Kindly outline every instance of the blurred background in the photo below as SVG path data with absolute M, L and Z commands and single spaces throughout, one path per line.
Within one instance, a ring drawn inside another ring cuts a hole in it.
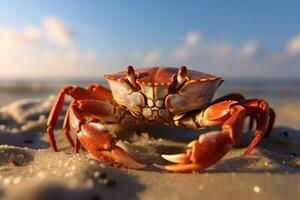
M 189 68 L 224 77 L 225 81 L 218 95 L 230 92 L 240 92 L 251 98 L 257 97 L 266 99 L 272 104 L 288 104 L 295 103 L 300 105 L 300 1 L 252 1 L 240 3 L 240 1 L 147 1 L 75 1 L 67 0 L 63 1 L 53 0 L 49 1 L 17 0 L 0 0 L 0 106 L 21 98 L 44 97 L 57 93 L 64 84 L 76 83 L 84 86 L 92 82 L 106 83 L 102 78 L 103 74 L 116 72 L 125 69 L 129 64 L 136 67 L 155 66 L 177 66 L 185 65 Z

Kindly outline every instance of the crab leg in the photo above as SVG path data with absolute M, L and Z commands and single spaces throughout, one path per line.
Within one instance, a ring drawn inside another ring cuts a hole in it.
M 245 100 L 245 98 L 242 94 L 238 93 L 229 93 L 229 94 L 222 96 L 217 99 L 216 99 L 209 104 L 208 106 L 213 105 L 217 103 L 219 103 L 223 101 L 230 100 L 237 101 L 239 102 Z M 249 131 L 251 131 L 253 127 L 256 116 L 257 113 L 253 113 L 255 114 L 250 114 L 248 115 L 250 120 L 249 121 Z M 276 114 L 273 111 L 274 115 Z
M 250 144 L 247 148 L 244 154 L 250 154 L 251 152 L 257 145 L 265 135 L 266 134 L 268 129 L 272 129 L 272 127 L 268 128 L 269 118 L 269 108 L 267 102 L 263 100 L 252 99 L 250 100 L 246 100 L 239 103 L 244 106 L 249 114 L 253 116 L 253 113 L 257 113 L 256 122 L 257 126 L 254 138 Z M 272 116 L 271 119 L 271 126 L 273 126 L 272 122 L 273 118 Z
M 70 108 L 71 108 L 73 101 L 68 108 L 65 116 L 63 124 L 64 134 L 67 139 L 67 140 L 71 146 L 72 147 L 74 147 L 74 143 L 70 135 L 70 131 L 69 116 Z
M 239 101 L 245 100 L 245 98 L 242 94 L 236 93 L 230 93 L 213 100 L 209 105 L 209 106 L 212 105 L 228 100 Z
M 71 129 L 76 133 L 79 143 L 89 152 L 97 158 L 102 161 L 108 164 L 123 167 L 135 169 L 140 169 L 146 166 L 136 161 L 124 150 L 120 147 L 116 145 L 116 141 L 113 137 L 112 132 L 101 123 L 89 122 L 86 121 L 85 116 L 79 106 L 75 104 L 72 107 L 70 111 L 70 121 Z M 80 107 L 85 109 L 90 107 L 93 102 L 94 106 L 98 106 L 100 107 L 98 115 L 99 116 L 105 117 L 106 114 L 110 115 L 112 111 L 105 113 L 101 111 L 107 105 L 100 101 L 80 101 Z M 97 110 L 96 108 L 94 114 L 96 114 Z M 86 113 L 87 109 L 83 111 Z M 85 105 L 86 102 L 89 105 Z
M 276 117 L 275 111 L 271 108 L 269 108 L 269 117 L 268 126 L 265 136 L 268 137 L 271 133 L 274 126 L 275 121 Z
M 67 139 L 67 140 L 71 146 L 75 148 L 75 152 L 78 153 L 80 144 L 77 138 L 76 137 L 75 146 L 70 134 L 69 116 L 69 111 L 74 101 L 72 101 L 69 106 L 65 115 L 65 116 L 63 124 L 64 134 Z M 113 98 L 110 90 L 98 84 L 92 84 L 87 87 L 87 89 L 93 92 L 97 93 L 101 95 L 106 99 L 111 99 Z
M 65 95 L 69 95 L 75 99 L 77 100 L 90 99 L 103 100 L 107 100 L 105 95 L 102 96 L 100 93 L 95 92 L 76 86 L 68 86 L 64 88 L 63 88 L 59 94 L 57 99 L 55 103 L 50 112 L 47 124 L 47 131 L 50 143 L 54 151 L 57 151 L 57 148 L 53 130 L 56 125 L 56 123 L 58 120 L 59 116 L 64 104 Z M 104 93 L 107 94 L 108 92 Z
M 236 93 L 230 93 L 224 96 L 220 97 L 209 104 L 209 105 L 213 105 L 220 102 L 228 100 L 232 100 L 240 102 L 246 100 L 244 96 L 242 94 Z M 273 109 L 271 108 L 269 108 L 269 115 L 270 115 L 268 131 L 267 130 L 266 136 L 268 136 L 271 131 L 274 124 L 275 118 L 275 113 Z M 254 123 L 257 117 L 258 112 L 251 112 L 253 113 L 248 113 L 249 119 L 249 126 L 248 130 L 250 131 L 253 129 Z
M 221 131 L 213 131 L 200 135 L 199 139 L 193 141 L 188 144 L 188 148 L 185 154 L 166 155 L 162 155 L 162 157 L 169 161 L 173 162 L 178 164 L 162 165 L 154 164 L 156 167 L 170 171 L 177 172 L 186 172 L 197 171 L 205 169 L 211 166 L 217 162 L 229 151 L 230 147 L 238 141 L 241 135 L 243 130 L 243 126 L 246 114 L 244 107 L 238 105 L 230 106 L 232 103 L 229 102 L 227 105 L 229 107 L 229 111 L 224 117 L 222 113 L 223 110 L 219 110 L 219 117 L 216 113 L 215 119 L 211 118 L 212 125 L 216 123 L 212 121 L 218 120 L 216 118 L 221 118 L 226 121 L 223 123 Z M 217 104 L 215 109 L 217 110 L 218 107 L 223 107 L 224 102 L 223 104 Z
M 110 90 L 98 84 L 93 84 L 88 86 L 88 90 L 93 91 L 93 92 L 98 94 L 106 99 L 113 99 L 113 98 L 112 94 Z

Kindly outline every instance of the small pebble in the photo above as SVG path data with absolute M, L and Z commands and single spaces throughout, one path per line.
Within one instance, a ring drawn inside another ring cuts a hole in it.
M 24 155 L 22 154 L 18 154 L 16 158 L 19 160 L 23 160 L 24 159 Z
M 282 133 L 285 138 L 288 138 L 289 135 L 287 131 L 285 131 Z
M 117 184 L 116 183 L 114 180 L 108 179 L 104 179 L 103 182 L 105 185 L 105 186 L 109 187 L 113 187 Z
M 40 178 L 44 178 L 45 177 L 45 173 L 41 171 L 37 173 L 37 176 Z
M 270 172 L 266 172 L 267 177 L 268 176 L 271 176 L 271 173 Z
M 261 190 L 259 186 L 254 186 L 253 189 L 255 193 L 260 193 Z
M 15 184 L 17 184 L 21 182 L 21 177 L 15 177 L 12 182 Z
M 198 188 L 200 191 L 204 190 L 204 186 L 203 185 L 199 185 Z
M 107 175 L 104 173 L 100 173 L 100 178 L 103 179 L 107 178 Z
M 20 165 L 16 160 L 12 160 L 11 162 L 13 166 L 20 166 Z
M 4 184 L 7 185 L 11 183 L 11 177 L 8 177 L 4 179 Z
M 98 178 L 100 176 L 100 172 L 99 171 L 95 171 L 93 174 L 94 178 Z
M 100 166 L 101 168 L 105 168 L 106 166 L 106 165 L 101 163 Z
M 65 174 L 65 177 L 72 177 L 74 175 L 73 172 L 69 172 Z
M 96 161 L 93 160 L 88 163 L 92 165 L 93 165 L 97 164 Z
M 90 188 L 92 188 L 94 185 L 94 183 L 92 179 L 88 179 L 86 182 L 87 186 Z
M 294 153 L 290 153 L 290 156 L 293 157 L 298 156 Z
M 28 139 L 23 141 L 25 142 L 24 143 L 30 144 L 34 142 L 33 141 Z

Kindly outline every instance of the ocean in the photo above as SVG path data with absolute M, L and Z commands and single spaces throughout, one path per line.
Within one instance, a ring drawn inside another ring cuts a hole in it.
M 247 97 L 245 98 L 261 98 L 267 100 L 270 104 L 287 103 L 291 102 L 296 103 L 300 103 L 300 79 L 228 79 L 230 80 L 225 80 L 218 90 L 216 96 L 220 96 L 232 92 L 236 92 L 241 93 Z M 79 85 L 84 87 L 92 83 L 98 83 L 107 86 L 107 82 L 102 79 L 98 79 L 93 78 L 89 79 L 84 79 L 78 80 L 73 79 L 57 80 L 0 80 L 0 106 L 4 105 L 19 99 L 30 98 L 44 98 L 50 95 L 57 95 L 61 88 L 67 85 L 74 84 Z

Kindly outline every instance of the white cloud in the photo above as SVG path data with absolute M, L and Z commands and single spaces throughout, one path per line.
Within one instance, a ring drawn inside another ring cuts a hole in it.
M 33 25 L 26 25 L 20 28 L 4 26 L 0 26 L 0 66 L 1 78 L 6 77 L 17 78 L 40 77 L 58 77 L 91 76 L 95 76 L 95 71 L 101 65 L 98 52 L 92 49 L 84 51 L 72 48 L 63 48 L 68 47 L 73 43 L 73 37 L 69 28 L 57 18 L 53 17 L 49 17 L 44 19 L 44 24 L 39 26 Z M 50 43 L 56 44 L 54 46 L 50 47 L 45 44 Z M 100 75 L 102 73 L 101 69 L 99 73 Z
M 258 77 L 287 76 L 291 75 L 295 76 L 299 70 L 300 56 L 286 56 L 289 55 L 300 55 L 300 34 L 289 41 L 286 47 L 286 53 L 274 50 L 254 57 L 254 55 L 261 53 L 257 43 L 253 40 L 246 41 L 240 46 L 232 42 L 206 43 L 202 44 L 202 34 L 199 32 L 190 32 L 183 36 L 184 44 L 179 44 L 176 48 L 165 51 L 158 49 L 147 52 L 136 50 L 132 51 L 132 54 L 121 56 L 113 55 L 106 55 L 104 60 L 100 59 L 99 53 L 93 49 L 87 50 L 80 50 L 71 47 L 74 42 L 74 38 L 70 29 L 59 19 L 55 17 L 49 17 L 44 20 L 44 24 L 39 26 L 33 25 L 24 26 L 19 29 L 14 27 L 0 26 L 0 67 L 1 77 L 23 78 L 30 77 L 83 77 L 92 76 L 124 70 L 126 65 L 133 64 L 133 66 L 156 65 L 165 65 L 179 66 L 183 64 L 193 69 L 222 76 L 233 77 Z M 46 43 L 56 44 L 49 47 Z M 282 66 L 285 66 L 284 71 Z
M 174 66 L 179 66 L 183 64 L 197 70 L 203 71 L 208 73 L 231 76 L 240 76 L 240 74 L 250 75 L 256 74 L 258 69 L 252 59 L 250 62 L 249 58 L 253 57 L 257 53 L 258 47 L 257 43 L 253 40 L 246 41 L 242 46 L 238 46 L 231 42 L 226 41 L 212 44 L 196 45 L 203 39 L 200 36 L 199 42 L 190 43 L 186 42 L 186 44 L 171 51 L 170 55 L 167 62 Z M 259 68 L 259 71 L 263 71 L 263 68 Z M 191 32 L 187 34 L 188 36 Z
M 20 29 L 16 29 L 11 27 L 5 26 L 0 26 L 0 42 L 1 48 L 10 48 L 10 49 L 19 47 L 27 45 L 27 46 L 31 45 L 35 45 L 42 41 L 52 43 L 62 48 L 70 47 L 73 43 L 74 39 L 73 35 L 69 27 L 62 22 L 59 18 L 55 17 L 46 17 L 43 22 L 43 26 L 28 25 Z
M 202 34 L 200 32 L 192 31 L 194 32 L 189 32 L 186 36 L 185 41 L 187 46 L 194 46 L 201 42 L 202 38 Z
M 97 59 L 99 59 L 98 52 L 95 50 L 89 50 L 83 54 L 83 59 L 87 61 L 93 61 Z
M 27 26 L 26 26 L 23 31 L 23 34 L 26 39 L 30 41 L 37 41 L 41 39 L 42 38 L 42 34 L 40 29 L 36 26 L 31 25 Z
M 57 17 L 46 17 L 43 22 L 43 26 L 44 28 L 48 39 L 55 44 L 63 48 L 70 47 L 73 42 L 74 38 L 72 33 L 69 27 Z
M 200 43 L 202 40 L 202 33 L 194 31 L 190 31 L 192 32 L 188 32 L 185 37 L 185 44 L 182 46 L 174 49 L 171 53 L 171 59 L 172 59 L 179 62 L 183 62 L 192 56 L 193 52 L 195 49 L 196 45 Z
M 212 48 L 212 54 L 215 54 L 216 56 L 223 57 L 229 56 L 233 53 L 234 49 L 233 45 L 231 43 L 225 42 L 226 43 L 219 44 L 213 47 Z
M 242 56 L 246 57 L 244 58 L 249 58 L 253 56 L 254 56 L 255 52 L 256 54 L 257 48 L 257 43 L 255 41 L 251 40 L 249 41 L 247 41 L 242 48 L 241 51 Z
M 59 66 L 63 68 L 70 68 L 74 67 L 75 68 L 79 68 L 83 67 L 83 68 L 87 67 L 88 68 L 100 64 L 100 60 L 98 54 L 95 50 L 81 51 L 80 51 L 73 49 L 68 49 L 70 50 L 62 51 L 46 51 L 44 55 L 45 59 L 45 63 L 49 66 Z M 93 74 L 93 70 L 88 73 Z M 72 72 L 67 72 L 70 73 Z
M 134 50 L 133 52 L 132 50 L 131 57 L 135 60 L 140 60 L 142 57 L 143 56 L 141 51 L 139 50 Z
M 1 54 L 0 65 L 1 77 L 22 78 L 35 77 L 39 78 L 56 77 L 77 77 L 96 76 L 96 73 L 104 73 L 101 70 L 97 71 L 101 63 L 97 53 L 94 50 L 80 51 L 73 49 L 63 50 L 31 49 L 19 49 L 12 52 L 10 51 L 0 52 Z
M 2 49 L 7 48 L 12 49 L 21 46 L 34 44 L 41 39 L 42 35 L 41 36 L 41 31 L 38 27 L 30 25 L 31 26 L 27 26 L 21 30 L 17 30 L 13 28 L 5 26 L 0 26 L 0 45 Z
M 292 56 L 299 55 L 300 53 L 300 34 L 298 34 L 298 35 L 291 39 L 288 43 L 286 49 L 286 53 L 287 51 L 288 55 Z
M 144 62 L 146 65 L 150 65 L 157 64 L 161 57 L 161 51 L 157 50 L 152 50 L 154 51 L 151 51 L 145 55 Z
M 19 41 L 19 36 L 17 31 L 9 27 L 1 26 L 0 27 L 0 44 L 1 48 L 14 47 Z
M 185 47 L 180 47 L 182 48 L 178 48 L 174 50 L 171 54 L 171 58 L 177 61 L 182 62 L 186 60 L 190 57 L 192 53 L 190 52 L 193 51 L 189 48 Z

